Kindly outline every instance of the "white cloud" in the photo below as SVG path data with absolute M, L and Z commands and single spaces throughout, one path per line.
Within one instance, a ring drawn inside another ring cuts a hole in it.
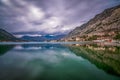
M 61 25 L 61 20 L 57 17 L 53 17 L 55 16 L 51 17 L 47 19 L 46 19 L 42 22 L 44 23 L 43 26 L 47 26 L 47 29 L 49 25 L 49 28 L 54 28 L 59 25 Z
M 22 35 L 18 34 L 13 35 L 18 38 L 22 38 L 24 36 L 37 37 L 41 37 L 43 35 L 37 34 L 26 34 Z
M 10 6 L 11 4 L 10 0 L 1 0 L 3 4 L 4 3 L 6 5 Z
M 12 3 L 12 0 L 8 0 L 3 0 L 4 4 L 9 5 L 11 8 L 12 9 L 16 12 L 19 13 L 17 17 L 16 16 L 16 20 L 17 22 L 23 24 L 19 27 L 22 27 L 17 31 L 43 31 L 47 33 L 63 32 L 64 32 L 70 29 L 70 28 L 67 27 L 69 26 L 63 26 L 65 27 L 61 26 L 61 27 L 58 26 L 63 24 L 63 20 L 65 17 L 64 13 L 63 15 L 64 6 L 60 7 L 61 1 L 59 3 L 57 0 L 57 7 L 50 7 L 48 11 L 47 9 L 47 12 L 44 12 L 41 7 L 35 6 L 37 5 L 31 4 L 31 3 L 24 0 L 13 0 L 14 1 L 15 1 L 17 5 L 20 5 L 24 7 L 22 8 L 16 7 L 15 4 Z M 38 25 L 33 24 L 34 22 L 38 21 L 36 22 L 42 22 L 42 24 Z M 50 14 L 51 16 L 52 17 L 45 18 L 46 14 Z M 57 12 L 56 9 L 59 9 Z
M 37 34 L 26 34 L 25 36 L 37 37 L 39 36 L 40 37 L 43 35 Z
M 53 33 L 58 31 L 57 28 L 58 26 L 62 24 L 62 22 L 60 18 L 58 17 L 53 16 L 47 19 L 43 20 L 43 24 L 41 26 L 40 24 L 40 29 L 45 32 L 48 33 Z
M 68 32 L 68 31 L 73 29 L 77 26 L 79 26 L 87 21 L 98 13 L 105 9 L 106 8 L 111 7 L 115 5 L 119 4 L 118 1 L 112 0 L 108 3 L 108 1 L 97 0 L 93 0 L 93 2 L 92 2 L 89 0 L 70 0 L 72 1 L 66 0 L 0 0 L 4 5 L 1 5 L 0 9 L 1 13 L 3 16 L 0 16 L 0 17 L 3 22 L 0 23 L 3 24 L 3 27 L 2 28 L 7 30 L 11 32 L 30 31 L 40 31 L 48 33 L 61 32 Z M 7 25 L 10 27 L 4 27 L 4 25 Z M 112 5 L 113 3 L 114 1 L 114 5 Z M 92 7 L 94 8 L 89 8 Z M 59 26 L 62 25 L 64 26 Z M 95 6 L 97 7 L 94 7 Z
M 20 38 L 24 36 L 25 35 L 14 35 L 15 37 Z
M 27 18 L 30 20 L 34 21 L 35 20 L 40 20 L 44 18 L 45 17 L 45 13 L 43 12 L 41 8 L 36 7 L 32 5 L 30 6 L 28 6 Z
M 27 5 L 27 1 L 26 3 L 25 0 L 16 0 L 16 2 L 23 6 Z

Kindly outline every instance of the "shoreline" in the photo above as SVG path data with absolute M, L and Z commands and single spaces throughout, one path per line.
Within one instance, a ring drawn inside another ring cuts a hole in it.
M 120 46 L 120 43 L 112 42 L 100 42 L 86 41 L 82 41 L 78 42 L 0 42 L 0 45 L 16 45 L 29 44 L 82 44 L 80 45 L 89 44 L 96 44 L 100 45 L 113 46 Z

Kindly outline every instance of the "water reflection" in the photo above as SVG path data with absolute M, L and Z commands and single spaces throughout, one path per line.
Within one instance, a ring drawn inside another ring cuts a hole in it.
M 14 46 L 15 45 L 0 45 L 0 56 L 1 56 L 7 52 L 7 51 L 11 50 Z
M 77 44 L 73 45 L 69 45 L 70 50 L 72 51 L 77 55 L 81 56 L 86 59 L 88 59 L 91 63 L 95 64 L 98 68 L 102 69 L 108 73 L 120 76 L 120 46 L 110 46 L 102 44 L 98 43 L 100 44 L 91 44 L 87 45 L 89 44 L 83 45 Z
M 114 67 L 110 67 L 113 62 L 115 62 L 113 58 L 111 61 L 112 63 L 106 66 L 105 64 L 109 61 L 109 58 L 108 58 L 110 55 L 100 53 L 102 55 L 99 55 L 94 52 L 94 50 L 98 51 L 98 52 L 102 50 L 103 52 L 108 51 L 101 48 L 102 49 L 93 49 L 98 47 L 93 47 L 87 44 L 88 45 L 84 45 L 82 44 L 81 46 L 77 44 L 69 46 L 69 48 L 64 45 L 54 44 L 38 44 L 40 45 L 34 44 L 25 44 L 23 45 L 17 45 L 5 54 L 0 56 L 0 80 L 119 80 L 120 78 L 120 77 L 115 76 L 107 74 L 103 70 L 99 69 L 102 65 L 103 66 L 105 67 L 103 68 L 110 69 L 113 71 L 115 71 L 113 68 Z M 114 53 L 115 54 L 111 53 L 114 57 L 118 58 L 120 58 L 113 55 L 118 54 L 116 51 L 117 49 L 119 53 L 119 47 L 116 49 L 107 48 L 112 52 L 116 52 Z M 100 62 L 101 58 L 95 56 L 97 55 L 99 56 L 104 55 L 106 55 L 103 57 L 106 57 L 107 61 L 103 62 L 102 62 L 104 58 Z M 116 63 L 113 65 L 118 66 L 120 66 L 119 65 L 116 60 Z M 91 62 L 93 61 L 94 65 L 90 63 L 88 60 L 92 61 Z M 95 65 L 96 65 L 100 66 L 98 69 Z M 116 70 L 119 68 L 117 66 Z M 90 56 L 89 58 L 89 54 L 91 54 Z M 94 56 L 93 54 L 97 54 Z M 72 53 L 75 52 L 76 54 Z M 5 48 L 6 50 L 8 49 L 6 48 Z M 76 56 L 79 55 L 81 56 Z M 95 44 L 94 46 L 96 46 Z M 112 58 L 111 56 L 110 58 Z M 89 59 L 87 60 L 85 59 Z M 117 60 L 119 59 L 115 59 Z M 106 47 L 105 48 L 106 50 Z
M 60 44 L 53 44 L 55 45 L 49 44 L 24 44 L 22 45 L 18 45 L 13 49 L 20 50 L 37 50 L 50 49 L 54 49 L 59 48 L 57 49 L 62 48 L 66 48 L 64 46 L 60 46 Z

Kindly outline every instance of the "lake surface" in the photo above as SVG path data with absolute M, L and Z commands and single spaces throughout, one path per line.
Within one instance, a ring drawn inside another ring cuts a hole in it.
M 22 44 L 0 44 L 0 80 L 120 80 L 120 46 L 106 46 L 102 44 L 82 44 L 84 43 L 76 44 L 67 44 L 43 44 L 37 43 L 33 44 L 24 44 L 26 43 Z

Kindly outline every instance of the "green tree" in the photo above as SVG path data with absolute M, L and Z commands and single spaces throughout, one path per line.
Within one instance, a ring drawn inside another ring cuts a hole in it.
M 96 40 L 98 36 L 96 35 L 94 35 L 88 38 L 89 41 L 94 40 Z
M 117 33 L 115 37 L 114 38 L 114 39 L 119 40 L 120 40 L 120 33 Z

